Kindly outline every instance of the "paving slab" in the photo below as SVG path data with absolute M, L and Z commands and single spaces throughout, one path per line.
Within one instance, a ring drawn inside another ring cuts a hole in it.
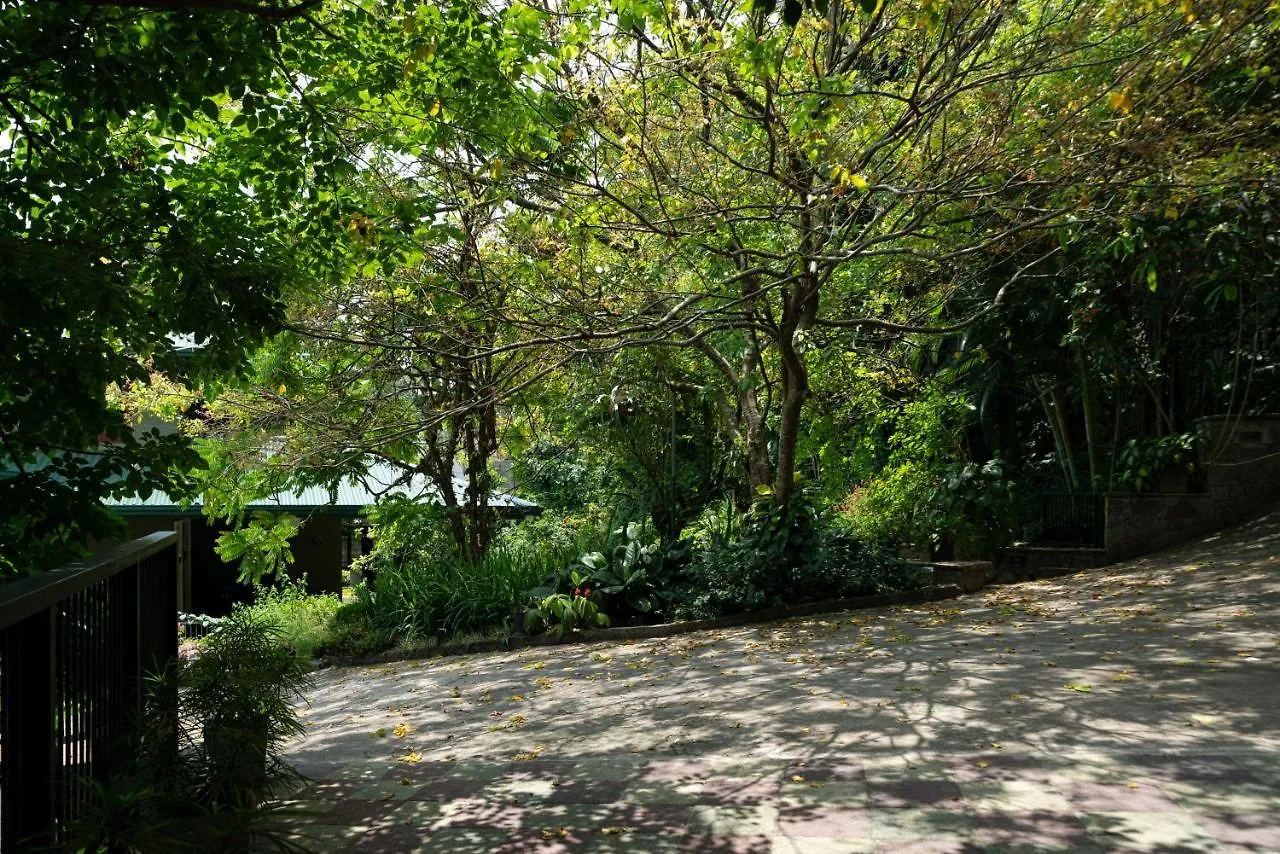
M 991 588 L 958 600 L 806 618 L 643 641 L 564 646 L 321 671 L 303 714 L 307 734 L 290 746 L 287 758 L 314 780 L 301 803 L 309 812 L 294 823 L 301 843 L 318 851 L 567 852 L 1207 851 L 1280 851 L 1280 512 L 1240 528 L 1137 561 L 1049 580 Z

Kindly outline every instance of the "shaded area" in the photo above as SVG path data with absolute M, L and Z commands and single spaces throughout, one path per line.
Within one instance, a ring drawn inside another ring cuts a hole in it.
M 1280 847 L 1280 679 L 1276 632 L 1280 619 L 1280 513 L 1165 554 L 1066 578 L 997 588 L 960 600 L 629 643 L 574 646 L 324 671 L 306 714 L 309 733 L 289 757 L 318 782 L 306 827 L 318 848 L 401 851 L 889 851 L 928 843 L 928 850 L 1274 850 Z

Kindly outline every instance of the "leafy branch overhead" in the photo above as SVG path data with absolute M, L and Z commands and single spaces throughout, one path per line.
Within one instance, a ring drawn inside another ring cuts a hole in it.
M 718 500 L 786 508 L 810 486 L 881 534 L 920 543 L 1008 539 L 1019 485 L 1039 490 L 1153 489 L 1199 416 L 1275 408 L 1275 275 L 1274 10 L 1267 2 L 842 0 L 718 2 L 379 3 L 344 0 L 89 0 L 13 5 L 0 20 L 0 261 L 10 273 L 0 304 L 1 561 L 6 575 L 52 566 L 121 531 L 101 502 L 163 490 L 179 502 L 202 491 L 216 516 L 237 519 L 250 502 L 282 488 L 336 484 L 377 464 L 437 490 L 452 551 L 478 562 L 504 534 L 490 497 L 512 487 L 505 466 L 577 464 L 602 506 L 625 495 L 669 542 Z M 270 522 L 253 534 L 282 561 L 289 532 Z

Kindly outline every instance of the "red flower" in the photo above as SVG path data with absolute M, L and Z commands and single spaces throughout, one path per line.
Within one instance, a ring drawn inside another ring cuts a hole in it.
M 584 596 L 588 596 L 589 597 L 591 593 L 590 588 L 584 588 L 582 595 Z

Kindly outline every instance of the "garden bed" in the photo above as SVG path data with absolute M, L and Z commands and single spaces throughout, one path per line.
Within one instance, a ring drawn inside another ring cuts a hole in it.
M 898 605 L 911 605 L 956 598 L 965 592 L 955 584 L 945 584 L 912 591 L 806 603 L 759 610 L 709 619 L 656 624 L 604 628 L 558 637 L 554 635 L 517 635 L 509 637 L 397 648 L 364 656 L 334 656 L 315 660 L 316 668 L 384 663 L 396 661 L 490 652 L 573 643 L 592 643 L 660 638 L 704 630 L 736 627 L 793 618 Z

